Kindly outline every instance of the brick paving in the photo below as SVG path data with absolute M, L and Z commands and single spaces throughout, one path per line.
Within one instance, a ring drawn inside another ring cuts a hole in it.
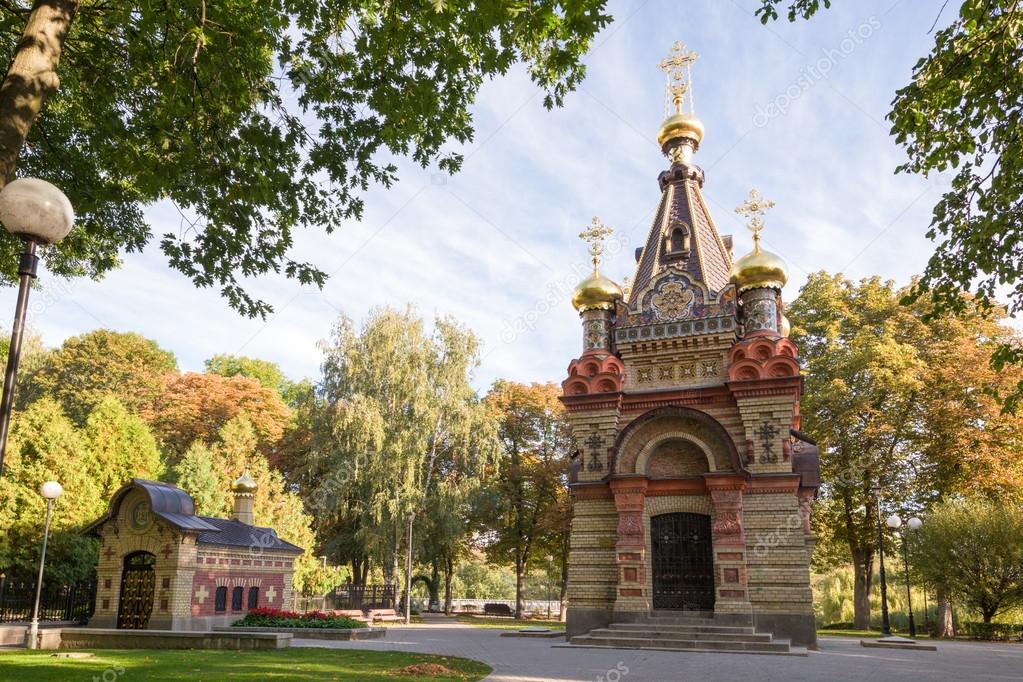
M 1023 680 L 1023 645 L 962 642 L 937 642 L 938 652 L 864 649 L 855 638 L 821 637 L 820 650 L 803 657 L 766 656 L 762 655 L 558 648 L 559 639 L 500 638 L 500 631 L 462 625 L 446 619 L 430 618 L 426 625 L 390 628 L 384 640 L 356 642 L 293 641 L 295 646 L 307 646 L 406 651 L 461 656 L 486 662 L 494 668 L 487 682 L 733 682 L 740 679 L 761 682 L 790 682 L 810 680 L 882 682 L 948 679 L 955 682 Z

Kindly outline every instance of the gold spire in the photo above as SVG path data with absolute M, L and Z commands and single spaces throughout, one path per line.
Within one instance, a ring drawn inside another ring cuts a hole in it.
M 774 207 L 774 202 L 760 195 L 756 188 L 752 188 L 746 201 L 735 209 L 736 213 L 748 218 L 747 227 L 753 234 L 754 253 L 760 253 L 760 233 L 764 226 L 763 217 L 768 210 Z
M 730 281 L 737 286 L 740 293 L 751 289 L 764 288 L 781 289 L 787 281 L 787 268 L 784 261 L 778 256 L 760 248 L 760 233 L 764 227 L 763 215 L 774 206 L 774 202 L 764 197 L 754 188 L 750 192 L 746 201 L 735 209 L 736 213 L 748 219 L 747 226 L 753 234 L 754 250 L 734 262 L 730 275 Z
M 658 63 L 658 68 L 664 72 L 666 77 L 666 118 L 659 129 L 657 139 L 662 148 L 669 142 L 676 139 L 687 139 L 691 141 L 693 149 L 699 144 L 704 134 L 703 124 L 695 115 L 694 111 L 691 66 L 698 56 L 696 52 L 688 51 L 682 41 L 676 41 L 668 55 Z M 671 156 L 673 163 L 680 163 L 687 157 L 681 156 Z M 668 114 L 668 101 L 674 105 L 674 113 Z M 669 149 L 664 152 L 670 154 L 673 149 Z M 686 100 L 688 100 L 688 111 L 686 111 Z
M 579 234 L 579 238 L 589 244 L 589 251 L 592 259 L 594 275 L 597 273 L 600 260 L 603 253 L 604 240 L 614 232 L 613 228 L 603 225 L 598 217 L 595 216 L 592 220 L 590 226 Z
M 593 274 L 579 283 L 575 289 L 572 300 L 573 306 L 580 312 L 593 309 L 612 310 L 616 301 L 623 298 L 622 290 L 616 283 L 600 274 L 598 268 L 604 249 L 604 241 L 614 230 L 610 227 L 603 225 L 598 217 L 594 217 L 588 227 L 579 234 L 580 239 L 588 243 L 593 266 Z

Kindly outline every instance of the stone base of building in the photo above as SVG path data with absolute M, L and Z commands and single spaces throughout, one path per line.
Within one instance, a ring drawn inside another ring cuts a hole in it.
M 606 609 L 590 609 L 569 607 L 566 611 L 566 634 L 568 638 L 585 634 L 595 629 L 605 627 L 613 621 L 613 611 Z
M 208 632 L 219 626 L 229 626 L 244 616 L 244 614 L 231 614 L 211 616 L 188 616 L 184 617 L 172 616 L 151 616 L 146 630 L 170 630 L 184 632 Z M 88 621 L 88 627 L 98 629 L 117 629 L 117 615 L 95 615 Z
M 813 614 L 757 613 L 753 613 L 753 623 L 757 631 L 774 633 L 775 637 L 789 639 L 793 646 L 805 647 L 811 650 L 817 650 L 816 620 Z

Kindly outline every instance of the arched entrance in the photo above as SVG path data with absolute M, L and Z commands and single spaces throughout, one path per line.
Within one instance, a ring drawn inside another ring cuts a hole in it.
M 671 513 L 650 517 L 652 565 L 653 607 L 657 609 L 712 611 L 714 607 L 715 594 L 711 529 L 711 519 L 709 515 L 690 513 Z
M 152 611 L 155 588 L 155 555 L 148 552 L 140 551 L 125 556 L 122 575 L 117 625 L 121 629 L 146 629 Z

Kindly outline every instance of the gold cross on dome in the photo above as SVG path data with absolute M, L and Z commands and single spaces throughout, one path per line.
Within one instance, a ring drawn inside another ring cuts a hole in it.
M 691 77 L 691 65 L 699 57 L 695 51 L 687 51 L 685 44 L 681 41 L 677 41 L 673 45 L 668 55 L 658 63 L 658 68 L 666 74 L 667 80 L 667 90 L 676 108 L 677 113 L 682 113 L 682 107 L 686 93 L 689 92 L 690 102 L 690 108 L 692 108 Z
M 746 201 L 735 209 L 736 213 L 745 217 L 748 219 L 747 227 L 753 232 L 754 246 L 755 251 L 759 252 L 760 233 L 764 226 L 763 215 L 775 205 L 773 201 L 760 195 L 757 189 L 753 188 L 750 192 Z
M 589 250 L 594 268 L 594 272 L 596 272 L 603 252 L 604 244 L 604 240 L 614 232 L 613 228 L 603 225 L 598 217 L 593 217 L 590 226 L 579 234 L 579 238 L 585 241 L 589 244 Z

